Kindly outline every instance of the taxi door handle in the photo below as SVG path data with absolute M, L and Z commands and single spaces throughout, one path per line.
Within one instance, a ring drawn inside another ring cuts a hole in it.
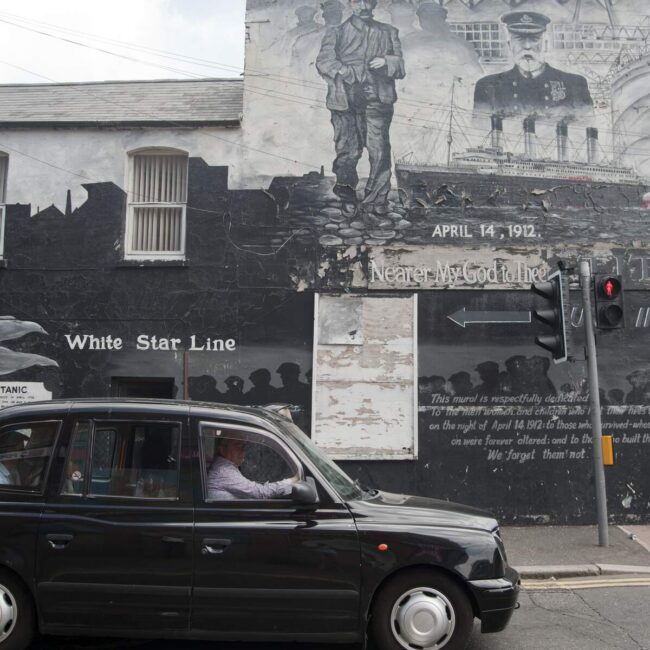
M 65 548 L 73 539 L 73 535 L 69 534 L 47 534 L 46 538 L 51 548 L 57 550 L 61 550 Z
M 202 549 L 201 551 L 203 555 L 212 555 L 219 554 L 223 553 L 226 548 L 233 542 L 229 539 L 206 538 L 202 540 Z

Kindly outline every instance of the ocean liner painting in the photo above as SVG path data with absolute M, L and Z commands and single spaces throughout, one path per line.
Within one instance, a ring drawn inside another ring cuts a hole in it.
M 406 157 L 396 161 L 395 168 L 399 186 L 412 198 L 432 197 L 437 203 L 445 202 L 444 196 L 461 197 L 467 203 L 495 205 L 525 205 L 534 197 L 547 195 L 556 207 L 605 207 L 619 204 L 626 199 L 631 207 L 640 207 L 649 184 L 630 167 L 599 160 L 598 129 L 591 127 L 586 128 L 586 142 L 585 161 L 569 160 L 569 147 L 568 124 L 561 121 L 556 126 L 556 158 L 538 157 L 537 152 L 534 116 L 523 119 L 524 152 L 519 154 L 510 152 L 504 147 L 503 119 L 495 114 L 491 119 L 492 125 L 489 145 L 468 148 L 461 153 L 451 153 L 453 134 L 449 131 L 447 164 L 421 162 Z

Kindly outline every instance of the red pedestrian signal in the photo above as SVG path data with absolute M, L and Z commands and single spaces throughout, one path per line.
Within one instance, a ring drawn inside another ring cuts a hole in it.
M 613 297 L 614 293 L 614 282 L 610 279 L 609 279 L 604 283 L 604 287 L 605 293 L 609 298 Z
M 621 277 L 617 275 L 596 275 L 594 281 L 596 324 L 599 329 L 618 329 L 624 327 L 624 314 L 623 291 Z

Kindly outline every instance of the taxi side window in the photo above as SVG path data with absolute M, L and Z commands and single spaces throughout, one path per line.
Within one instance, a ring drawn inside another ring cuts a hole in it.
M 56 421 L 46 421 L 48 422 L 19 423 L 6 426 L 0 429 L 0 488 L 18 489 L 33 492 L 41 492 L 44 485 L 58 434 L 60 422 Z
M 156 499 L 173 499 L 178 497 L 178 489 L 181 427 L 179 423 L 134 421 L 97 421 L 77 423 L 71 441 L 61 494 Z M 90 463 L 88 463 L 89 449 L 92 449 Z
M 204 472 L 204 493 L 208 501 L 256 500 L 274 498 L 289 498 L 291 490 L 290 478 L 295 475 L 298 470 L 295 463 L 287 454 L 278 442 L 271 438 L 249 431 L 243 431 L 204 424 L 201 427 L 201 441 Z

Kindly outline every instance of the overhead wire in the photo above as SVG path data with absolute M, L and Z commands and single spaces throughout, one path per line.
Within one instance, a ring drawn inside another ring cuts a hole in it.
M 213 133 L 201 132 L 202 136 L 213 138 L 231 145 L 259 153 L 306 167 L 311 170 L 318 171 L 322 166 L 317 163 L 309 163 L 275 153 L 249 145 L 224 138 Z M 249 91 L 255 94 L 294 103 L 312 108 L 327 110 L 324 102 L 312 98 L 297 96 L 270 89 L 261 90 L 256 88 Z M 439 121 L 413 116 L 406 117 L 397 113 L 398 118 L 393 120 L 395 124 L 425 129 L 431 124 L 439 126 L 441 131 L 448 128 L 448 121 Z M 52 83 L 61 83 L 48 76 L 10 62 L 0 60 L 0 62 L 23 71 Z M 144 111 L 143 115 L 157 120 L 170 126 L 179 127 L 183 125 L 162 117 L 158 114 Z M 481 137 L 485 137 L 485 132 L 477 128 L 463 125 L 461 130 L 469 144 L 466 132 L 470 131 Z M 71 84 L 70 87 L 76 91 L 88 94 L 93 94 L 93 86 Z M 122 108 L 132 109 L 132 105 L 123 104 L 101 97 L 103 102 Z M 637 154 L 630 150 L 626 155 L 646 158 L 648 155 L 646 151 Z M 611 151 L 611 148 L 600 145 L 603 151 Z M 414 120 L 423 124 L 413 124 Z
M 106 54 L 168 70 L 194 78 L 203 79 L 201 75 L 185 70 L 163 66 L 157 63 L 140 59 L 82 43 L 82 42 L 65 38 L 39 30 L 22 26 L 0 18 L 0 22 L 4 22 L 49 37 L 62 40 L 68 43 L 96 50 Z M 271 98 L 282 99 L 314 109 L 326 109 L 324 102 L 314 98 L 304 97 L 279 91 L 275 88 L 268 88 L 252 87 L 248 83 L 246 87 L 249 92 Z M 211 133 L 202 134 L 234 146 L 243 148 L 289 162 L 302 165 L 315 170 L 319 169 L 320 165 L 302 161 L 221 137 Z M 435 125 L 441 128 L 446 127 L 447 122 L 438 121 L 413 115 L 404 115 L 397 113 L 397 118 L 394 123 L 411 127 L 426 128 L 430 124 Z M 4 60 L 6 64 L 53 83 L 61 83 L 53 79 Z M 455 119 L 455 123 L 461 128 L 461 132 L 471 147 L 466 131 L 471 131 L 484 136 L 484 131 L 473 127 L 462 125 Z M 180 126 L 172 121 L 163 119 L 158 114 L 148 114 L 164 123 L 174 126 Z M 637 154 L 627 150 L 626 155 L 632 155 L 647 158 L 646 152 Z M 437 105 L 431 102 L 425 102 L 426 106 L 448 108 L 442 105 Z M 102 98 L 106 102 L 122 107 L 121 105 Z M 600 147 L 603 152 L 609 149 L 600 143 Z M 78 89 L 86 92 L 92 91 L 87 87 Z M 456 106 L 457 111 L 467 110 Z M 422 122 L 419 125 L 413 122 Z
M 241 71 L 241 68 L 213 61 L 134 44 L 129 42 L 93 35 L 92 38 L 117 44 L 121 47 L 150 53 L 154 55 L 186 62 L 196 65 Z M 1 22 L 34 32 L 41 35 L 61 40 L 76 45 L 96 50 L 103 53 L 184 75 L 201 78 L 203 76 L 186 70 L 163 65 L 150 61 L 139 59 L 70 39 L 58 36 L 36 28 L 28 27 L 7 19 L 0 18 Z M 247 68 L 247 72 L 257 75 L 261 78 L 276 79 L 288 84 L 321 90 L 322 84 L 303 79 L 298 81 L 293 77 L 271 73 L 267 70 L 263 71 Z M 448 110 L 450 106 L 422 99 L 400 97 L 400 105 L 425 106 L 433 108 L 440 108 Z M 35 21 L 22 17 L 4 12 L 0 12 L 0 16 L 7 15 L 32 24 L 42 24 L 61 31 L 78 34 L 88 37 L 87 33 L 39 21 Z M 468 113 L 473 116 L 491 117 L 491 112 L 465 108 L 461 106 L 455 106 L 456 111 Z M 537 123 L 555 126 L 555 122 L 538 118 Z M 601 132 L 615 135 L 614 131 L 601 127 Z M 247 82 L 246 89 L 267 90 L 253 86 Z M 632 136 L 647 137 L 645 133 L 627 133 Z M 425 117 L 418 120 L 424 121 Z
M 246 249 L 238 245 L 232 238 L 230 233 L 232 228 L 229 211 L 223 212 L 203 208 L 199 208 L 188 203 L 185 209 L 202 213 L 213 214 L 221 217 L 227 239 L 233 247 L 242 252 L 259 256 L 271 256 L 275 255 L 293 239 L 299 235 L 309 231 L 307 228 L 301 228 L 292 233 L 283 243 L 272 251 L 267 253 L 263 253 Z M 93 178 L 79 172 L 65 168 L 46 160 L 37 157 L 0 142 L 0 148 L 25 157 L 36 162 L 94 183 L 106 182 L 101 180 Z M 127 189 L 125 193 L 133 199 L 147 199 L 146 195 L 139 195 Z M 226 226 L 226 217 L 228 217 L 228 222 Z

